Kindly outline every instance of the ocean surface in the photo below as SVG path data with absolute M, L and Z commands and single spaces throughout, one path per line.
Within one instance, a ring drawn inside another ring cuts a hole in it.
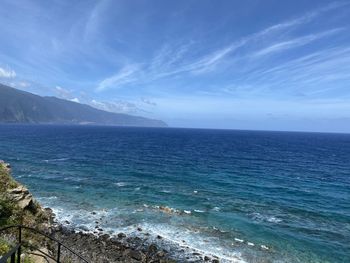
M 63 223 L 67 219 L 74 227 L 93 230 L 97 221 L 107 233 L 127 232 L 133 234 L 138 226 L 152 235 L 160 235 L 171 242 L 217 255 L 227 261 L 232 260 L 246 262 L 350 262 L 350 135 L 338 134 L 244 131 L 220 130 L 96 127 L 85 126 L 46 126 L 0 125 L 0 158 L 12 164 L 14 178 L 27 185 L 41 203 L 52 208 Z

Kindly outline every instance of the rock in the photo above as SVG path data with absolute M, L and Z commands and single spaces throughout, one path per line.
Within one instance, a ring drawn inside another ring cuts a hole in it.
M 209 261 L 210 259 L 210 257 L 206 256 L 204 256 L 204 261 Z
M 158 248 L 155 244 L 151 244 L 148 248 L 149 253 L 153 254 L 157 252 Z
M 166 253 L 164 252 L 166 251 L 162 250 L 158 252 L 157 255 L 159 257 L 164 257 Z
M 19 186 L 13 189 L 10 189 L 8 190 L 9 194 L 29 194 L 29 192 L 27 188 L 22 185 Z
M 100 237 L 102 240 L 106 241 L 111 237 L 107 234 L 102 234 Z
M 84 231 L 89 231 L 89 228 L 85 226 L 79 226 L 78 228 Z
M 126 250 L 125 250 L 123 254 L 126 256 L 131 257 L 131 258 L 139 261 L 143 261 L 146 257 L 142 252 L 137 250 L 128 249 Z
M 161 239 L 163 238 L 159 235 L 157 235 L 157 239 Z
M 221 262 L 217 259 L 213 259 L 212 262 L 213 263 L 219 263 Z
M 90 213 L 93 215 L 95 215 L 98 214 L 94 211 Z
M 18 201 L 18 205 L 21 209 L 32 208 L 34 203 L 33 204 L 33 199 L 31 195 L 26 195 L 22 200 Z
M 22 209 L 27 209 L 32 210 L 33 213 L 37 212 L 36 211 L 36 206 L 34 200 L 32 196 L 29 192 L 27 188 L 22 185 L 12 189 L 8 189 L 7 191 L 10 197 L 10 199 L 17 203 L 18 206 Z
M 123 233 L 119 233 L 117 236 L 119 237 L 117 238 L 125 238 L 127 236 Z
M 136 229 L 141 232 L 143 230 L 141 229 L 143 228 L 139 227 Z

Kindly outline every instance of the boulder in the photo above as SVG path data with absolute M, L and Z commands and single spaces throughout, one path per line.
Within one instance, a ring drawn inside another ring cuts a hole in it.
M 35 206 L 33 197 L 29 192 L 27 188 L 22 185 L 12 189 L 7 190 L 9 196 L 12 201 L 17 202 L 18 206 L 22 209 L 31 209 L 35 210 Z
M 128 250 L 125 250 L 123 254 L 125 255 L 123 256 L 126 256 L 136 260 L 141 261 L 141 262 L 145 260 L 146 257 L 147 256 L 140 251 L 131 249 L 126 249 Z
M 18 206 L 22 209 L 30 208 L 33 207 L 33 199 L 31 195 L 26 195 L 28 196 L 25 196 L 22 200 L 18 201 Z

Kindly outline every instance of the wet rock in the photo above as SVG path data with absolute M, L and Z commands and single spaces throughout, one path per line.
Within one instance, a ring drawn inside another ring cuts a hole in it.
M 157 239 L 161 239 L 163 238 L 159 235 L 157 235 Z
M 158 252 L 157 255 L 159 257 L 164 257 L 166 253 L 165 254 L 164 250 L 162 250 Z
M 212 262 L 213 263 L 219 263 L 221 262 L 217 259 L 213 259 Z
M 143 228 L 139 227 L 136 229 L 141 232 L 143 230 L 141 229 Z
M 206 256 L 204 256 L 204 261 L 210 261 L 210 257 Z
M 155 244 L 151 244 L 148 248 L 148 251 L 152 254 L 156 253 L 158 249 L 158 248 Z
M 89 228 L 85 226 L 79 226 L 78 228 L 84 231 L 89 231 Z
M 117 236 L 119 237 L 117 238 L 125 238 L 127 236 L 123 233 L 119 233 Z

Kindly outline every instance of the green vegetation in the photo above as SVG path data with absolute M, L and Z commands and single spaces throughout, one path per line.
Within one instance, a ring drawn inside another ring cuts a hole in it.
M 1 239 L 0 240 L 0 256 L 4 255 L 6 253 L 10 250 L 10 245 L 5 240 Z
M 12 178 L 9 170 L 6 166 L 6 164 L 0 162 L 0 228 L 10 225 L 15 225 L 20 224 L 40 229 L 43 229 L 43 223 L 48 223 L 48 217 L 40 207 L 39 204 L 32 200 L 32 205 L 23 209 L 18 205 L 18 201 L 14 201 L 9 192 L 9 190 L 22 186 Z M 13 241 L 17 239 L 17 229 L 10 229 L 0 234 L 4 234 L 0 240 L 0 256 L 4 254 L 11 249 Z M 44 238 L 31 232 L 23 230 L 22 233 L 22 237 L 25 242 L 23 247 L 30 247 L 34 249 L 40 247 L 44 242 Z M 27 256 L 21 261 L 27 263 L 35 263 Z M 26 248 L 23 248 L 23 252 L 25 252 Z
M 19 223 L 19 222 L 22 217 L 21 212 L 17 205 L 11 200 L 7 193 L 7 190 L 10 189 L 17 187 L 19 184 L 14 180 L 12 178 L 7 170 L 7 168 L 2 164 L 0 164 L 0 227 L 6 225 Z
M 43 97 L 19 90 L 0 84 L 0 122 L 9 123 L 47 123 L 70 124 L 93 124 L 106 125 L 129 126 L 162 127 L 168 126 L 163 121 L 150 119 L 142 117 L 129 115 L 125 114 L 108 112 L 94 108 L 85 104 L 81 104 L 74 102 L 53 97 Z

